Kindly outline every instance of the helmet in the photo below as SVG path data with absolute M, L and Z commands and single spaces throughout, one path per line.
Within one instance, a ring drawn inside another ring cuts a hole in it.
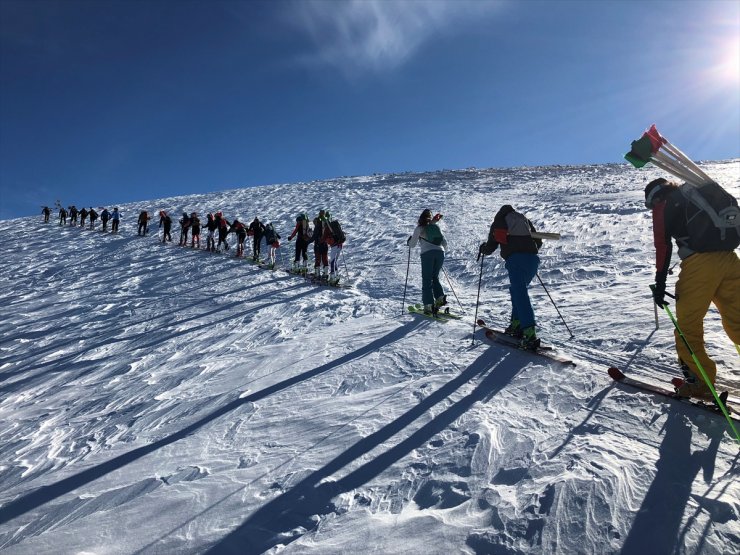
M 657 178 L 649 183 L 645 188 L 645 205 L 648 209 L 652 209 L 663 191 L 665 191 L 669 183 L 665 178 Z

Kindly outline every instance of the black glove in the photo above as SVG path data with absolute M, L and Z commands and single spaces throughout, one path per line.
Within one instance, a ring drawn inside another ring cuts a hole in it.
M 288 240 L 289 242 L 292 241 L 292 237 L 289 237 Z
M 665 288 L 665 282 L 659 282 L 651 287 L 653 293 L 653 297 L 654 301 L 658 307 L 662 308 L 668 304 L 665 298 L 666 293 Z
M 411 240 L 412 240 L 413 236 L 409 236 L 409 238 L 407 240 L 407 244 L 408 246 Z
M 484 252 L 485 246 L 486 248 L 486 243 L 482 243 L 479 247 L 478 255 L 477 256 L 476 261 L 478 261 L 480 260 L 482 256 L 484 256 L 487 254 Z

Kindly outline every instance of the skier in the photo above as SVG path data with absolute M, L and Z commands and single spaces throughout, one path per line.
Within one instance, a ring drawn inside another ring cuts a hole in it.
M 44 223 L 49 223 L 51 211 L 48 206 L 44 206 L 42 210 L 42 214 L 44 215 Z
M 69 208 L 70 224 L 71 226 L 75 226 L 77 225 L 77 221 L 78 211 L 75 205 L 73 205 Z
M 201 225 L 200 220 L 196 212 L 192 212 L 190 217 L 191 225 L 191 247 L 200 249 L 200 237 Z M 197 247 L 195 246 L 197 242 Z
M 206 229 L 208 230 L 207 239 L 207 251 L 211 252 L 215 252 L 215 230 L 219 227 L 215 220 L 213 214 L 209 213 L 208 212 L 207 217 Z
M 346 236 L 339 221 L 332 218 L 331 214 L 327 211 L 325 215 L 328 223 L 325 227 L 324 234 L 324 238 L 330 250 L 329 254 L 330 272 L 328 280 L 329 284 L 336 285 L 339 281 L 339 272 L 338 259 L 343 250 L 343 246 L 346 240 Z
M 723 238 L 706 212 L 688 200 L 681 188 L 661 177 L 650 182 L 645 189 L 646 207 L 652 210 L 654 244 L 656 252 L 656 269 L 653 299 L 660 308 L 665 307 L 666 283 L 672 252 L 671 238 L 676 241 L 681 267 L 676 287 L 676 314 L 678 325 L 702 366 L 711 383 L 715 383 L 717 370 L 714 362 L 706 353 L 703 334 L 703 321 L 710 304 L 714 303 L 720 314 L 725 332 L 736 345 L 740 343 L 740 260 L 734 250 L 740 243 L 740 227 L 725 229 Z M 678 361 L 685 379 L 677 391 L 678 396 L 713 399 L 712 393 L 677 330 L 675 334 Z M 737 206 L 737 201 L 723 190 L 728 206 Z M 706 227 L 701 227 L 702 220 L 706 222 Z M 717 184 L 709 184 L 721 190 Z
M 179 241 L 179 246 L 186 246 L 187 240 L 190 224 L 190 219 L 187 213 L 183 212 L 182 216 L 179 222 L 181 226 L 181 233 Z
M 314 254 L 315 258 L 314 267 L 314 279 L 320 279 L 327 277 L 328 269 L 328 252 L 329 248 L 325 238 L 325 229 L 328 224 L 326 217 L 326 210 L 319 210 L 318 216 L 313 221 L 314 228 L 313 235 L 311 240 L 314 245 Z M 320 271 L 320 265 L 322 268 Z
M 540 260 L 537 254 L 543 242 L 530 236 L 536 230 L 528 219 L 509 205 L 503 205 L 495 216 L 490 229 L 487 242 L 480 245 L 478 259 L 482 255 L 491 255 L 500 244 L 502 258 L 504 259 L 509 278 L 512 309 L 510 323 L 505 332 L 520 339 L 520 346 L 525 349 L 536 350 L 541 343 L 536 334 L 535 316 L 527 288 L 537 274 Z
M 172 220 L 170 216 L 162 209 L 159 213 L 160 216 L 159 227 L 160 228 L 164 227 L 163 232 L 162 241 L 163 243 L 172 241 L 171 232 Z
M 271 270 L 275 268 L 275 254 L 280 245 L 279 240 L 281 237 L 274 228 L 273 223 L 268 223 L 265 227 L 264 235 L 266 244 L 268 248 L 268 260 L 269 258 L 268 266 Z
M 219 250 L 222 244 L 224 245 L 224 250 L 227 251 L 229 250 L 229 246 L 227 240 L 228 232 L 229 234 L 230 224 L 223 214 L 219 211 L 216 215 L 216 219 L 218 226 L 218 232 L 219 238 L 218 242 L 216 246 L 216 250 Z
M 439 274 L 444 264 L 445 250 L 447 243 L 438 226 L 437 222 L 441 216 L 433 217 L 430 209 L 425 209 L 420 216 L 413 234 L 407 241 L 407 245 L 413 249 L 418 243 L 420 247 L 422 282 L 422 299 L 425 314 L 436 314 L 439 307 L 446 305 L 446 296 L 439 280 Z
M 120 215 L 118 207 L 115 207 L 111 215 L 111 233 L 117 233 L 119 229 Z
M 98 213 L 95 211 L 93 207 L 91 207 L 88 213 L 88 214 L 90 221 L 90 230 L 93 230 L 95 225 L 95 221 L 96 221 L 98 217 Z
M 233 221 L 228 231 L 228 233 L 234 232 L 237 236 L 237 240 L 236 257 L 243 257 L 244 253 L 244 245 L 247 235 L 247 231 L 246 227 L 243 223 L 239 221 L 238 215 Z
M 259 261 L 260 249 L 261 242 L 265 231 L 265 227 L 260 221 L 258 217 L 256 217 L 250 225 L 248 230 L 249 234 L 253 237 L 253 261 Z
M 103 231 L 107 231 L 107 224 L 110 218 L 110 212 L 106 209 L 108 208 L 104 208 L 101 214 L 102 230 Z
M 60 206 L 59 211 L 59 226 L 66 225 L 67 215 L 67 210 Z
M 138 229 L 137 234 L 140 236 L 146 236 L 148 229 L 148 222 L 150 218 L 147 211 L 141 211 L 138 218 Z
M 80 212 L 79 211 L 80 217 L 80 226 L 83 227 L 85 226 L 85 221 L 88 215 L 88 211 L 84 206 Z
M 304 212 L 296 217 L 296 225 L 288 240 L 289 242 L 296 236 L 295 257 L 292 269 L 293 273 L 300 273 L 305 275 L 307 268 L 307 262 L 308 258 L 307 251 L 308 246 L 311 240 L 311 231 L 308 217 Z M 302 265 L 298 265 L 302 260 Z

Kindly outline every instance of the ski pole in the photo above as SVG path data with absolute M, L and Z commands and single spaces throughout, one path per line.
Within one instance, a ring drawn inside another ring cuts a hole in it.
M 538 273 L 536 275 L 539 282 L 542 286 L 546 293 L 556 310 L 560 318 L 563 322 L 566 328 L 570 334 L 570 339 L 574 339 L 574 335 L 568 326 L 565 320 L 559 310 L 556 304 L 550 295 L 550 294 L 545 285 L 542 281 Z
M 405 300 L 409 273 L 410 265 L 411 248 L 409 245 L 408 250 L 408 254 L 407 269 L 404 287 L 403 299 L 402 303 L 402 314 L 406 313 L 405 312 Z
M 736 440 L 740 443 L 740 434 L 735 427 L 725 405 L 719 397 L 714 386 L 709 379 L 704 369 L 694 351 L 688 342 L 679 326 L 677 321 L 666 303 L 663 308 L 670 318 L 685 346 L 690 352 L 692 359 L 699 370 L 703 379 L 704 379 L 710 390 L 717 404 L 720 408 L 735 435 Z
M 472 340 L 472 344 L 474 344 L 475 331 L 477 322 L 477 316 L 479 304 L 481 285 L 482 281 L 483 269 L 483 262 L 486 256 L 481 254 L 481 263 L 478 288 L 476 303 L 474 319 Z
M 659 321 L 658 317 L 657 304 L 653 303 L 654 307 L 655 328 L 657 331 L 659 328 Z
M 452 285 L 451 281 L 445 268 L 442 265 L 442 269 L 444 273 L 450 287 L 450 289 L 455 297 L 461 309 L 461 312 L 465 312 L 463 307 Z

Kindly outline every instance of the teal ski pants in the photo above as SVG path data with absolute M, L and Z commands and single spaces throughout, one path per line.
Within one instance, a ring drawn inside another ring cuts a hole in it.
M 444 291 L 439 280 L 439 274 L 442 268 L 444 261 L 444 251 L 440 250 L 431 250 L 421 254 L 422 288 L 422 298 L 423 304 L 428 305 L 434 304 L 436 299 L 444 295 Z

